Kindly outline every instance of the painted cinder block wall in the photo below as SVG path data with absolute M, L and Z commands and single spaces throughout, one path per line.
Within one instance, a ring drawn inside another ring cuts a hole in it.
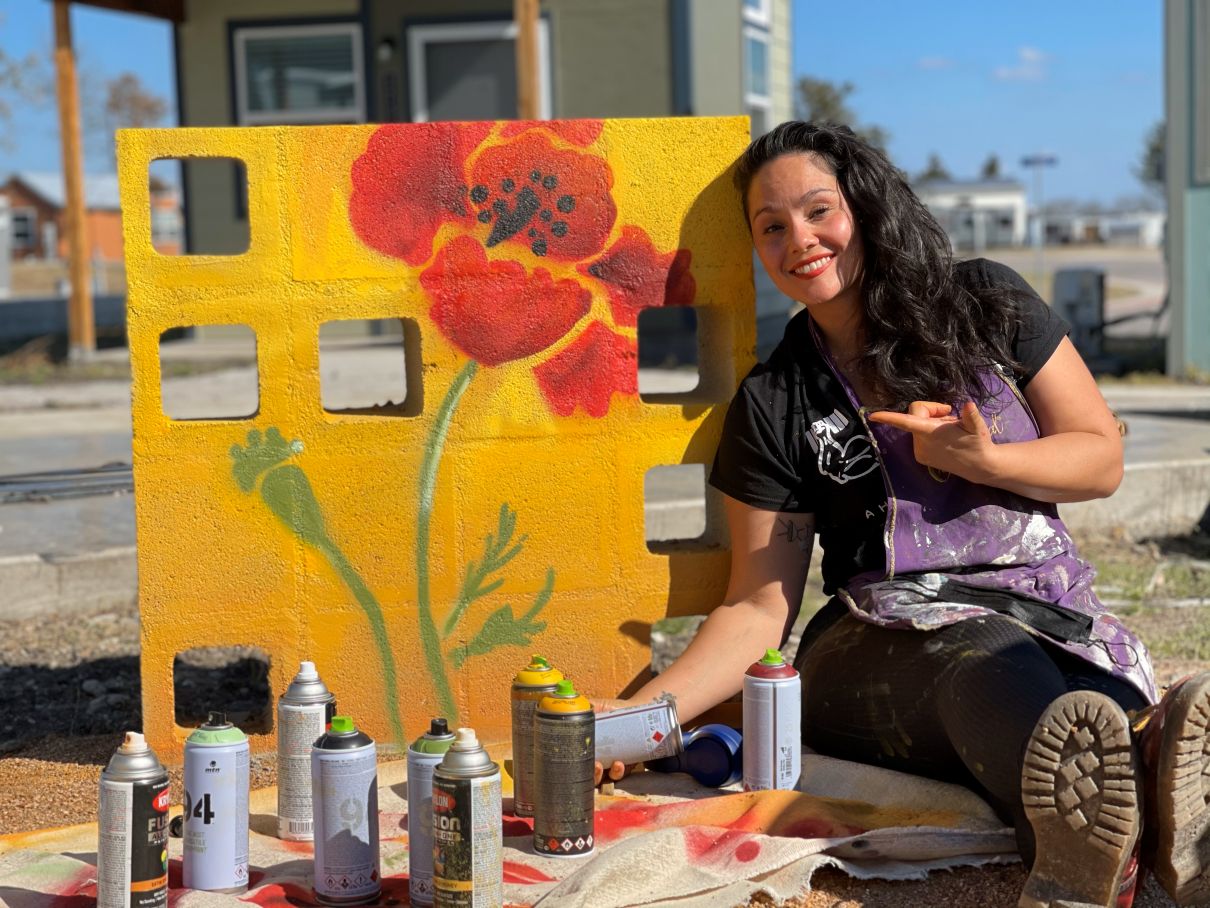
M 279 696 L 302 659 L 313 659 L 346 712 L 378 739 L 404 743 L 442 713 L 498 742 L 508 737 L 508 684 L 531 651 L 543 652 L 592 695 L 609 696 L 637 683 L 648 672 L 650 624 L 664 616 L 703 613 L 722 600 L 729 554 L 718 500 L 708 497 L 708 528 L 702 539 L 651 552 L 644 534 L 644 475 L 655 465 L 711 463 L 726 402 L 754 356 L 751 249 L 728 169 L 749 138 L 746 117 L 562 122 L 122 131 L 118 139 L 127 265 L 145 732 L 160 754 L 177 758 L 189 730 L 174 724 L 173 656 L 196 646 L 257 645 L 270 654 L 272 695 Z M 246 165 L 251 233 L 248 251 L 236 256 L 163 256 L 151 249 L 147 172 L 152 159 L 234 157 Z M 243 324 L 256 334 L 259 406 L 248 418 L 175 421 L 161 407 L 159 340 L 172 327 Z M 409 385 L 406 401 L 372 411 L 328 412 L 321 404 L 318 339 L 323 322 L 367 318 L 403 319 Z M 696 307 L 702 376 L 695 390 L 654 400 L 637 394 L 636 319 L 641 309 L 662 304 Z M 273 748 L 271 733 L 253 736 L 254 749 Z

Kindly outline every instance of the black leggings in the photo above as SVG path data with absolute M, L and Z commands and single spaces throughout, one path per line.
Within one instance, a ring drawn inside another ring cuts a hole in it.
M 819 753 L 966 785 L 983 795 L 1002 820 L 1015 827 L 1023 859 L 1032 864 L 1033 836 L 1021 802 L 1021 767 L 1026 743 L 1043 710 L 1059 695 L 1081 689 L 1103 692 L 1128 711 L 1146 706 L 1146 700 L 1132 686 L 1035 637 L 1011 619 L 997 615 L 964 620 L 936 630 L 889 629 L 854 619 L 842 604 L 833 599 L 809 624 L 795 661 L 803 682 L 803 742 Z

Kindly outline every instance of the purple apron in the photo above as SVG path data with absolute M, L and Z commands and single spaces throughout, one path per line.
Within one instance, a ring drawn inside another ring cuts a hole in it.
M 868 572 L 852 578 L 838 594 L 856 618 L 885 627 L 933 629 L 973 617 L 1007 613 L 1030 631 L 1135 687 L 1152 703 L 1158 699 L 1149 655 L 1142 642 L 1102 605 L 1091 587 L 1096 569 L 1080 558 L 1055 506 L 919 465 L 915 458 L 911 433 L 870 421 L 812 323 L 812 336 L 858 412 L 878 458 L 888 497 L 884 536 L 885 572 Z M 1012 381 L 999 372 L 983 377 L 991 397 L 980 409 L 997 444 L 1037 439 L 1040 435 L 1029 408 Z M 1005 593 L 1007 597 L 986 596 L 987 591 Z M 1012 603 L 1008 611 L 996 599 Z

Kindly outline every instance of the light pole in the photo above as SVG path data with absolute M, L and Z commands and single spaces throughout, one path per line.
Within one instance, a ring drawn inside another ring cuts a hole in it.
M 1034 169 L 1034 193 L 1037 216 L 1034 240 L 1036 257 L 1035 268 L 1039 282 L 1043 281 L 1044 271 L 1045 217 L 1043 209 L 1043 184 L 1042 173 L 1044 167 L 1057 165 L 1059 159 L 1054 155 L 1042 153 L 1025 156 L 1021 160 L 1021 166 Z

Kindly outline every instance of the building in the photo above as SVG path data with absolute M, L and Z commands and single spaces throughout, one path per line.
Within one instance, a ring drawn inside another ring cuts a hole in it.
M 1206 251 L 1210 246 L 1210 91 L 1210 0 L 1166 0 L 1164 7 L 1165 57 L 1166 158 L 1168 229 L 1166 248 L 1169 278 L 1169 329 L 1167 367 L 1170 374 L 1181 375 L 1194 371 L 1210 374 L 1210 271 L 1205 267 Z
M 1021 184 L 1011 179 L 952 181 L 931 180 L 913 186 L 914 191 L 947 232 L 955 249 L 976 251 L 993 246 L 1016 246 L 1025 243 L 1027 236 L 1027 207 L 1025 190 Z
M 174 22 L 178 120 L 183 127 L 513 119 L 517 114 L 514 0 L 75 0 L 80 3 L 153 16 Z M 755 135 L 793 116 L 791 0 L 539 0 L 539 106 L 542 119 L 749 115 Z M 192 254 L 237 254 L 248 248 L 247 180 L 240 162 L 216 158 L 183 163 L 184 245 Z M 757 318 L 762 353 L 780 338 L 791 305 L 756 266 Z
M 64 259 L 68 256 L 65 225 L 65 193 L 62 175 L 57 172 L 23 172 L 13 173 L 0 188 L 0 195 L 8 199 L 11 213 L 11 258 Z M 91 257 L 94 261 L 119 262 L 123 256 L 121 220 L 117 176 L 113 174 L 85 175 L 84 183 L 86 243 Z M 181 216 L 178 193 L 169 187 L 163 187 L 152 195 L 153 245 L 165 254 L 179 254 L 181 237 Z

